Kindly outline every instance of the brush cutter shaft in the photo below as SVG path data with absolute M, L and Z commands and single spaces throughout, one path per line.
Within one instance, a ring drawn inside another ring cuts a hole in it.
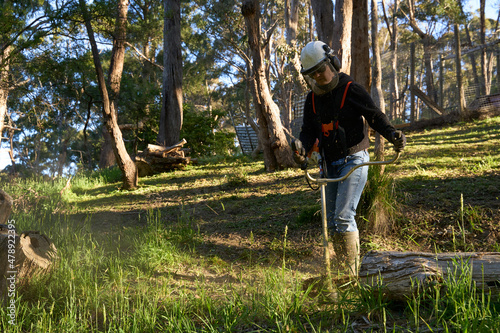
M 396 152 L 396 154 L 394 158 L 390 160 L 384 161 L 378 161 L 368 162 L 357 165 L 350 170 L 347 174 L 342 177 L 338 178 L 313 178 L 306 169 L 305 174 L 307 179 L 313 182 L 315 182 L 319 184 L 333 182 L 339 182 L 344 180 L 350 176 L 353 172 L 355 170 L 358 168 L 366 166 L 375 165 L 385 165 L 394 163 L 399 157 L 400 156 L 400 152 Z
M 396 152 L 395 158 L 385 161 L 379 161 L 369 162 L 363 163 L 352 168 L 345 176 L 338 178 L 313 178 L 308 172 L 306 168 L 305 172 L 306 178 L 310 181 L 318 183 L 320 188 L 321 196 L 321 207 L 322 223 L 322 227 L 324 254 L 325 267 L 327 279 L 327 287 L 329 290 L 333 290 L 332 279 L 332 275 L 330 264 L 329 241 L 328 232 L 327 217 L 326 204 L 326 187 L 327 183 L 332 182 L 339 182 L 344 180 L 351 175 L 354 170 L 360 167 L 374 165 L 384 165 L 393 163 L 400 157 L 400 152 Z

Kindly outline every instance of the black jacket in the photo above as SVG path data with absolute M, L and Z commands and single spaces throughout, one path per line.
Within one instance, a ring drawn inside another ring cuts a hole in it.
M 300 134 L 300 138 L 306 151 L 310 150 L 318 138 L 320 143 L 320 149 L 327 163 L 332 162 L 368 148 L 369 142 L 367 124 L 388 140 L 392 141 L 392 134 L 395 130 L 384 113 L 379 110 L 366 90 L 349 76 L 340 72 L 339 82 L 335 89 L 323 95 L 319 96 L 310 92 L 307 97 L 304 107 L 303 127 Z

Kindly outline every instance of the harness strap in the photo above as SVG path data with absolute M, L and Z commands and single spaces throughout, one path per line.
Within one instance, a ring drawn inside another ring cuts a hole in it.
M 349 87 L 352 82 L 353 81 L 349 81 L 346 86 L 343 96 L 340 108 L 341 109 L 343 108 L 345 100 L 347 93 Z
M 336 120 L 331 122 L 327 124 L 322 123 L 322 130 L 323 134 L 325 137 L 329 137 L 330 133 L 330 131 L 333 131 L 335 126 L 335 130 L 339 130 L 339 123 L 338 119 Z M 345 101 L 348 89 L 352 81 L 349 81 L 346 86 L 341 103 L 340 108 L 341 109 L 343 108 Z M 312 100 L 313 112 L 316 114 L 314 99 L 314 91 L 312 94 Z
M 312 92 L 312 105 L 314 114 L 316 114 L 315 103 L 314 92 Z

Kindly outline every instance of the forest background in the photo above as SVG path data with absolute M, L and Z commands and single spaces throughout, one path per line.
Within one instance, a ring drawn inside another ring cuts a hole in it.
M 249 82 L 252 75 L 252 51 L 241 3 L 232 1 L 166 1 L 132 0 L 122 18 L 125 29 L 120 32 L 120 1 L 94 1 L 90 3 L 70 1 L 7 1 L 2 9 L 2 68 L 0 101 L 5 108 L 0 159 L 0 168 L 26 175 L 47 175 L 54 177 L 74 173 L 78 170 L 92 170 L 110 167 L 116 163 L 102 111 L 104 103 L 96 75 L 96 64 L 89 43 L 89 30 L 85 26 L 85 6 L 95 36 L 99 59 L 101 63 L 127 152 L 133 156 L 150 144 L 158 142 L 161 131 L 162 95 L 166 95 L 165 59 L 168 37 L 164 37 L 166 6 L 179 3 L 182 76 L 181 123 L 177 120 L 178 137 L 186 138 L 194 156 L 230 155 L 239 153 L 233 127 L 243 124 L 257 128 L 258 117 Z M 458 27 L 462 48 L 469 49 L 490 43 L 494 46 L 486 59 L 489 75 L 490 89 L 477 94 L 498 93 L 498 43 L 498 1 L 482 1 L 486 16 L 482 38 L 478 1 L 412 1 L 378 1 L 378 24 L 375 30 L 382 57 L 383 89 L 386 112 L 394 123 L 409 121 L 408 100 L 400 102 L 408 87 L 408 65 L 400 65 L 396 71 L 390 55 L 396 53 L 400 59 L 408 56 L 410 43 L 423 39 L 416 27 L 436 45 L 441 53 L 453 53 L 454 27 Z M 281 115 L 281 122 L 290 138 L 296 100 L 307 90 L 299 75 L 289 66 L 296 61 L 300 50 L 307 42 L 318 38 L 320 14 L 336 11 L 332 1 L 273 1 L 260 4 L 260 33 L 267 85 Z M 364 79 L 369 90 L 372 60 L 361 64 L 343 50 L 343 70 Z M 114 47 L 118 42 L 123 50 L 123 69 L 117 91 L 112 84 Z M 421 59 L 420 88 L 432 96 L 424 62 L 425 51 L 417 48 L 417 58 Z M 481 71 L 480 64 L 464 59 L 463 72 Z M 366 16 L 372 15 L 371 3 L 354 1 L 353 22 L 358 15 L 357 4 L 366 3 Z M 353 24 L 352 43 L 356 43 L 357 36 L 370 34 L 359 30 Z M 434 56 L 432 60 L 436 72 L 438 58 Z M 367 67 L 364 72 L 356 73 L 357 68 Z M 423 107 L 418 115 L 423 116 L 425 111 Z

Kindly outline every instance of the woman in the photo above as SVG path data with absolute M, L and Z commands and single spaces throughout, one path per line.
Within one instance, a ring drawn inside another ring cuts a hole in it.
M 370 144 L 368 134 L 368 125 L 394 144 L 396 151 L 401 151 L 407 142 L 404 134 L 393 127 L 384 113 L 379 110 L 366 90 L 349 76 L 340 72 L 340 62 L 324 42 L 316 41 L 307 44 L 301 52 L 302 73 L 311 88 L 305 102 L 303 124 L 299 139 L 293 143 L 294 157 L 297 164 L 304 165 L 307 154 L 314 150 L 319 152 L 324 162 L 324 167 L 327 178 L 339 178 L 346 174 L 355 166 L 369 161 L 368 149 Z M 355 219 L 356 209 L 367 180 L 368 167 L 357 168 L 344 182 L 328 183 L 326 190 L 326 201 L 328 228 L 333 237 L 333 243 L 340 272 L 356 276 L 359 264 L 359 233 Z

